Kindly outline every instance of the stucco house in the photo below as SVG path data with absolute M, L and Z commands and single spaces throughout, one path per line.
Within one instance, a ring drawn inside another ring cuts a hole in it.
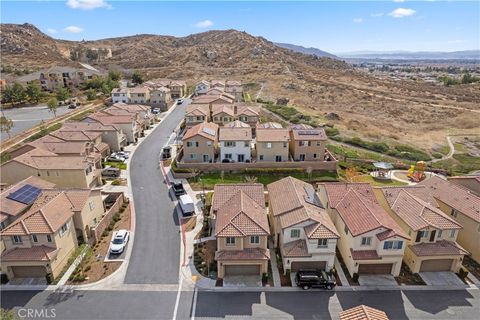
M 123 132 L 125 134 L 127 143 L 135 143 L 139 137 L 141 129 L 137 123 L 137 117 L 131 114 L 117 115 L 113 115 L 102 112 L 96 112 L 89 115 L 82 121 L 88 123 L 97 122 L 107 126 L 112 125 Z
M 174 99 L 180 98 L 184 96 L 186 92 L 187 86 L 186 87 L 186 82 L 182 80 L 172 80 L 169 85 L 170 92 L 171 94 L 171 98 Z
M 150 105 L 155 108 L 156 107 L 160 108 L 161 111 L 166 111 L 172 104 L 171 91 L 170 89 L 166 87 L 161 86 L 151 89 L 150 94 Z
M 150 89 L 147 87 L 136 87 L 134 88 L 130 88 L 129 91 L 130 96 L 129 103 L 137 103 L 144 104 L 149 103 L 150 99 Z
M 206 93 L 210 88 L 210 82 L 209 82 L 205 80 L 202 80 L 196 84 L 195 89 L 195 94 L 198 95 L 206 94 Z
M 448 180 L 450 182 L 461 186 L 469 190 L 474 193 L 478 196 L 480 196 L 480 174 L 473 174 L 471 175 L 459 176 L 449 177 Z
M 212 202 L 211 215 L 213 219 L 217 248 L 215 255 L 217 263 L 218 277 L 223 278 L 227 276 L 246 275 L 261 275 L 268 272 L 269 251 L 267 247 L 268 237 L 270 233 L 266 211 L 263 184 L 219 184 L 215 185 Z
M 390 274 L 394 276 L 399 276 L 406 245 L 410 237 L 381 206 L 377 201 L 372 187 L 367 183 L 324 183 L 319 185 L 318 193 L 323 204 L 333 221 L 340 236 L 337 246 L 351 276 L 367 274 Z
M 128 89 L 129 88 L 114 88 L 113 90 L 112 88 L 111 95 L 112 103 L 120 103 L 118 102 L 124 103 L 128 103 L 130 100 L 130 93 Z
M 416 191 L 420 189 L 415 187 L 386 187 L 384 188 L 376 188 L 375 193 L 379 202 L 383 207 L 397 223 L 411 238 L 405 249 L 404 261 L 412 272 L 450 271 L 458 272 L 462 264 L 463 256 L 469 253 L 456 243 L 456 239 L 462 226 L 452 218 L 448 216 L 435 206 L 415 196 Z
M 210 109 L 208 104 L 191 104 L 187 106 L 187 109 L 185 115 L 185 120 L 186 128 L 190 128 L 196 125 L 209 120 L 210 116 Z
M 66 132 L 97 132 L 101 134 L 101 140 L 109 146 L 110 150 L 114 152 L 119 151 L 127 144 L 127 140 L 126 136 L 121 129 L 113 125 L 104 125 L 100 123 L 96 122 L 65 122 L 60 130 Z
M 251 147 L 252 133 L 251 128 L 237 127 L 220 127 L 219 132 L 220 161 L 243 162 L 251 162 Z
M 234 110 L 233 106 L 229 104 L 220 104 L 212 106 L 211 121 L 219 125 L 220 126 L 224 126 L 225 124 L 233 121 L 235 117 Z
M 256 152 L 256 157 L 257 161 L 276 162 L 284 162 L 289 161 L 289 145 L 290 137 L 288 129 L 281 128 L 275 129 L 277 128 L 268 129 L 262 128 L 258 129 L 257 127 L 256 136 L 256 142 L 255 146 Z
M 290 152 L 295 162 L 296 161 L 324 161 L 326 143 L 327 139 L 325 132 L 322 128 L 313 128 L 311 125 L 299 124 L 290 126 Z
M 317 269 L 330 270 L 334 264 L 336 246 L 339 235 L 331 219 L 322 205 L 312 185 L 292 177 L 287 177 L 267 185 L 269 200 L 269 218 L 274 240 L 274 246 L 280 248 L 284 273 L 288 270 L 295 271 L 302 269 Z
M 215 159 L 215 152 L 218 141 L 218 124 L 204 122 L 191 127 L 193 128 L 188 129 L 182 139 L 183 143 L 183 162 L 188 163 L 213 162 Z

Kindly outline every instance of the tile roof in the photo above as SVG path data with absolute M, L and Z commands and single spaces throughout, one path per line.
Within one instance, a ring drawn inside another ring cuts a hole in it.
M 287 177 L 267 185 L 267 189 L 269 193 L 269 201 L 274 217 L 278 217 L 282 229 L 307 221 L 313 222 L 306 230 L 307 236 L 313 239 L 317 239 L 321 237 L 338 238 L 338 233 L 332 221 L 323 207 L 312 185 L 298 179 L 291 177 Z
M 15 248 L 8 250 L 4 251 L 1 256 L 1 261 L 50 261 L 56 257 L 57 251 L 55 248 L 50 247 L 43 245 L 39 246 L 33 246 L 29 248 Z
M 377 260 L 381 259 L 380 255 L 379 257 L 376 250 L 353 250 L 351 247 L 350 250 L 352 257 L 353 260 Z
M 74 142 L 75 141 L 92 141 L 96 139 L 101 136 L 101 132 L 87 131 L 64 131 L 58 130 L 48 134 L 51 136 L 61 139 L 61 140 Z
M 217 104 L 212 106 L 212 116 L 219 115 L 217 114 L 224 113 L 233 117 L 234 116 L 234 112 L 233 107 L 231 104 Z
M 412 251 L 415 255 L 420 256 L 459 255 L 464 255 L 470 253 L 456 243 L 445 240 L 441 240 L 436 242 L 426 243 L 420 243 L 408 246 Z
M 185 134 L 182 139 L 182 141 L 185 141 L 195 136 L 199 135 L 203 137 L 214 141 L 217 139 L 218 135 L 218 125 L 214 123 L 208 122 L 204 122 L 198 124 L 187 130 Z M 214 132 L 214 135 L 209 134 Z
M 364 305 L 359 306 L 339 312 L 340 320 L 388 320 L 386 313 L 380 310 L 369 307 Z
M 58 142 L 52 142 L 32 141 L 29 145 L 50 151 L 59 155 L 66 154 L 72 154 L 85 155 L 87 150 L 88 146 L 91 146 L 89 142 L 82 141 L 80 142 L 68 142 L 64 141 Z
M 198 115 L 204 116 L 208 116 L 210 112 L 209 111 L 209 105 L 207 104 L 190 104 L 187 106 L 186 115 L 187 116 L 191 115 L 196 116 L 200 116 Z
M 288 129 L 262 129 L 258 128 L 256 131 L 256 141 L 259 142 L 287 142 L 290 140 L 289 131 Z
M 96 122 L 65 122 L 60 130 L 61 131 L 102 131 L 100 132 L 107 131 L 118 131 L 114 126 L 110 125 L 104 125 L 100 123 Z
M 303 124 L 296 124 L 298 125 L 294 125 L 290 126 L 290 127 L 293 137 L 294 140 L 327 140 L 327 137 L 323 128 L 313 128 L 312 126 Z
M 242 81 L 240 80 L 228 80 L 224 83 L 228 86 L 240 86 L 242 85 Z
M 406 188 L 400 190 L 396 195 L 394 202 L 390 201 L 388 202 L 392 210 L 410 227 L 415 231 L 423 229 L 430 226 L 440 230 L 459 229 L 463 227 L 453 219 L 448 216 L 436 207 L 409 193 L 410 189 Z M 385 196 L 389 195 L 389 188 L 381 188 L 382 191 Z
M 262 206 L 244 192 L 239 190 L 216 211 L 216 218 L 215 235 L 220 237 L 235 236 L 268 235 L 270 234 L 267 215 L 264 206 Z
M 411 186 L 386 187 L 382 188 L 383 193 L 385 198 L 391 207 L 398 196 L 399 193 L 403 190 L 416 197 L 433 206 L 438 207 L 437 202 L 430 191 L 425 186 L 421 186 L 417 185 Z
M 306 242 L 304 239 L 300 239 L 291 242 L 285 243 L 282 246 L 282 256 L 285 257 L 311 257 L 311 254 L 308 253 L 308 250 Z
M 449 177 L 448 180 L 455 184 L 456 183 L 460 183 L 460 184 L 462 186 L 480 196 L 480 173 L 475 173 L 477 174 L 474 174 L 462 176 Z M 461 183 L 464 182 L 465 181 L 469 184 L 461 184 Z
M 398 236 L 406 239 L 410 239 L 406 233 L 401 228 L 378 203 L 374 195 L 372 187 L 368 184 L 344 183 L 325 183 L 324 185 L 331 208 L 335 208 L 346 225 L 354 237 L 376 229 L 385 229 L 393 231 Z M 342 195 L 341 191 L 346 192 Z
M 476 195 L 472 192 L 458 185 L 451 183 L 436 176 L 430 178 L 422 181 L 418 184 L 428 188 L 435 198 L 445 203 L 449 206 L 464 214 L 476 222 L 480 222 L 480 197 Z
M 251 116 L 258 116 L 259 114 L 259 110 L 257 110 L 257 108 L 250 106 L 246 106 L 238 105 L 236 115 L 238 116 L 242 115 Z
M 17 157 L 9 161 L 13 161 L 24 164 L 31 167 L 38 169 L 56 169 L 60 170 L 65 169 L 83 169 L 87 168 L 89 162 L 85 157 L 81 156 L 60 156 L 52 152 L 42 149 L 36 148 Z
M 224 127 L 235 128 L 251 128 L 249 124 L 243 122 L 238 120 L 236 120 L 231 122 L 230 122 L 224 125 Z
M 90 119 L 98 122 L 105 125 L 120 124 L 130 124 L 135 121 L 135 117 L 132 115 L 110 115 L 106 113 L 102 112 L 97 112 L 87 116 L 87 119 Z
M 128 88 L 113 88 L 111 92 L 112 94 L 115 93 L 120 93 L 127 94 L 129 92 Z
M 234 99 L 231 98 L 224 95 L 226 94 L 221 94 L 223 95 L 202 95 L 194 98 L 192 103 L 197 104 L 209 104 L 218 101 L 222 101 L 223 104 L 227 103 L 232 104 L 234 100 Z
M 136 87 L 132 88 L 129 88 L 130 95 L 131 94 L 143 94 L 141 93 L 145 94 L 149 92 L 149 88 L 147 87 Z
M 262 184 L 258 183 L 242 183 L 240 184 L 216 184 L 214 187 L 214 194 L 212 202 L 212 210 L 217 210 L 223 206 L 229 199 L 239 191 L 242 191 L 255 201 L 256 203 L 264 208 L 265 207 L 265 203 L 264 188 Z
M 281 124 L 276 122 L 267 122 L 263 123 L 259 123 L 256 125 L 257 129 L 281 129 L 283 128 Z
M 242 250 L 223 250 L 215 252 L 215 259 L 219 261 L 236 260 L 270 260 L 270 254 L 268 249 L 258 248 L 245 248 Z
M 219 132 L 220 130 L 219 139 L 221 141 L 248 141 L 252 140 L 252 132 L 250 127 L 248 128 L 242 128 L 220 127 Z
M 211 88 L 207 90 L 205 94 L 208 95 L 222 95 L 224 92 L 224 90 L 217 87 L 213 88 Z

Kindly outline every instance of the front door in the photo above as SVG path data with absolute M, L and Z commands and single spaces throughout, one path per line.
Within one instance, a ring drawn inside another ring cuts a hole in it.
M 278 162 L 282 162 L 282 156 L 277 155 L 276 157 L 275 155 L 275 161 Z
M 209 156 L 205 154 L 203 156 L 203 162 L 209 162 Z
M 434 242 L 436 233 L 436 230 L 433 230 L 430 235 L 430 242 Z
M 238 162 L 244 162 L 244 160 L 245 156 L 243 154 L 239 154 L 238 157 Z
M 305 161 L 305 154 L 300 154 L 299 157 L 299 161 Z

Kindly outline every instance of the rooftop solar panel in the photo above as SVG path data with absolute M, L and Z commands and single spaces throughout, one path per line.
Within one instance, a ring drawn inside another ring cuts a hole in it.
M 303 131 L 298 131 L 298 134 L 301 135 L 319 135 L 319 132 L 315 130 L 301 130 Z
M 202 131 L 212 136 L 215 136 L 216 134 L 215 130 L 212 129 L 207 127 L 203 127 L 205 128 L 202 128 Z
M 29 184 L 25 185 L 19 189 L 11 193 L 7 196 L 7 199 L 13 200 L 24 204 L 29 205 L 31 204 L 37 199 L 41 192 L 41 189 L 38 188 Z

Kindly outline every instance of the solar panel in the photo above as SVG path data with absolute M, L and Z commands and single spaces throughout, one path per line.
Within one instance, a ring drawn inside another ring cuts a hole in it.
M 37 199 L 41 192 L 41 189 L 38 188 L 34 186 L 27 184 L 25 185 L 19 189 L 11 193 L 7 196 L 7 199 L 13 200 L 24 204 L 29 205 L 31 204 Z
M 216 131 L 210 128 L 206 127 L 205 127 L 201 130 L 204 132 L 212 136 L 215 136 L 216 135 Z
M 320 134 L 319 131 L 313 130 L 302 130 L 297 132 L 299 133 L 297 134 L 302 135 L 318 135 Z

